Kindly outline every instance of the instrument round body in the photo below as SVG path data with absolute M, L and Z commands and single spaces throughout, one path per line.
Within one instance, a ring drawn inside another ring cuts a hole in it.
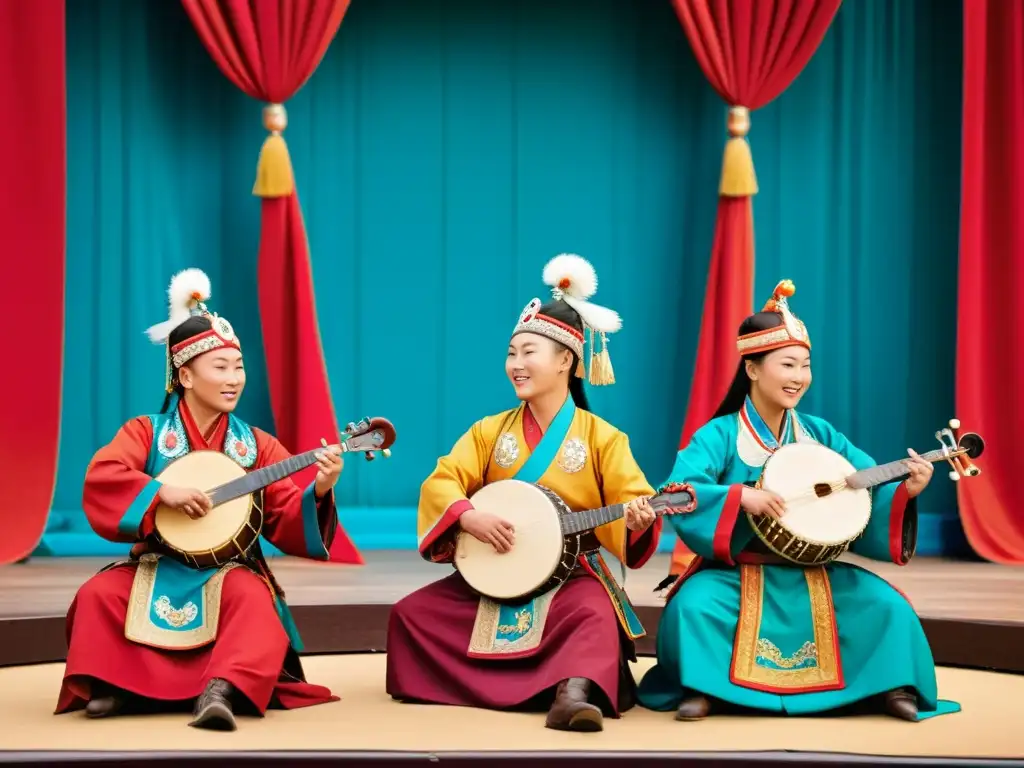
M 188 565 L 199 568 L 218 567 L 238 556 L 245 554 L 259 536 L 263 523 L 262 495 L 258 492 L 224 502 L 213 507 L 204 517 L 193 520 L 184 512 L 160 504 L 156 509 L 154 521 L 156 538 L 168 555 Z M 189 453 L 169 464 L 156 478 L 161 483 L 183 487 L 208 490 L 244 476 L 246 470 L 220 451 L 202 450 Z
M 820 444 L 804 442 L 789 444 L 778 449 L 766 462 L 757 487 L 780 495 L 786 502 L 786 513 L 778 520 L 748 514 L 748 518 L 758 536 L 772 552 L 794 563 L 808 566 L 824 564 L 841 556 L 864 531 L 870 519 L 872 504 L 870 490 L 845 487 L 845 479 L 857 472 L 856 468 L 842 455 Z
M 510 552 L 500 554 L 488 543 L 481 542 L 469 533 L 461 532 L 457 536 L 454 565 L 473 590 L 496 601 L 524 600 L 547 591 L 568 578 L 576 564 L 580 546 L 580 535 L 563 535 L 560 515 L 572 511 L 557 494 L 538 485 L 512 479 L 494 482 L 484 487 L 472 496 L 470 501 L 475 509 L 494 514 L 513 525 L 515 542 Z

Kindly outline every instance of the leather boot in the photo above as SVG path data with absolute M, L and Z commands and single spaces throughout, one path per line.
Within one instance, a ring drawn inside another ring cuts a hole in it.
M 559 683 L 556 692 L 555 699 L 547 715 L 545 726 L 552 729 L 588 732 L 603 731 L 603 717 L 600 708 L 588 702 L 591 682 L 584 678 L 570 678 Z
M 893 717 L 917 723 L 918 717 L 918 709 L 916 696 L 909 691 L 902 689 L 895 689 L 884 694 L 884 711 Z
M 233 685 L 222 679 L 216 678 L 209 682 L 206 688 L 197 700 L 194 710 L 194 720 L 188 724 L 193 727 L 224 731 L 234 731 L 237 727 L 233 713 L 231 698 L 234 693 Z
M 703 719 L 709 715 L 711 711 L 711 705 L 710 701 L 706 696 L 700 695 L 696 695 L 684 699 L 678 707 L 675 719 L 679 721 L 695 721 Z
M 110 717 L 118 714 L 124 706 L 128 697 L 128 693 L 109 685 L 98 681 L 92 685 L 91 697 L 86 707 L 86 716 L 90 718 L 97 718 Z

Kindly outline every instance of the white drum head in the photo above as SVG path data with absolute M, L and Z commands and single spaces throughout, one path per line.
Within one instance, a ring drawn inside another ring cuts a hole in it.
M 856 472 L 855 467 L 839 453 L 815 443 L 793 443 L 782 447 L 767 462 L 763 478 L 762 487 L 779 495 L 786 500 L 786 512 L 780 521 L 787 530 L 809 543 L 828 545 L 845 543 L 861 534 L 869 521 L 871 509 L 871 495 L 868 489 L 843 489 L 820 499 L 814 492 L 814 485 L 820 483 L 838 483 Z
M 537 486 L 517 480 L 504 480 L 485 486 L 470 499 L 474 508 L 497 515 L 513 525 L 515 540 L 512 550 L 504 554 L 497 553 L 491 544 L 482 542 L 466 532 L 459 533 L 455 555 L 455 565 L 471 587 L 479 592 L 495 599 L 514 599 L 540 586 L 551 576 L 561 559 L 564 541 L 555 504 Z
M 162 505 L 157 509 L 154 522 L 160 535 L 170 546 L 189 553 L 204 552 L 218 547 L 230 541 L 244 526 L 249 517 L 250 497 L 247 495 L 214 507 L 204 518 L 193 520 L 182 511 L 172 509 Z M 169 465 L 158 477 L 162 483 L 206 491 L 244 475 L 244 470 L 235 462 L 225 455 L 214 451 L 202 451 L 189 454 Z

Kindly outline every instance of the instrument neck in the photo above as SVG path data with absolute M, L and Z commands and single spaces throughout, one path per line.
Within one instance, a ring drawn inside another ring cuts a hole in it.
M 583 511 L 564 513 L 562 517 L 562 525 L 564 534 L 569 535 L 580 533 L 620 519 L 625 515 L 626 504 L 616 504 Z M 664 512 L 660 510 L 654 510 L 657 516 L 661 516 Z
M 899 460 L 875 466 L 859 471 L 848 478 L 847 482 L 850 487 L 868 489 L 887 483 L 909 474 L 906 460 Z M 947 456 L 942 450 L 935 450 L 921 455 L 920 458 L 933 463 L 944 460 Z
M 316 463 L 318 454 L 324 449 L 318 448 L 288 458 L 245 475 L 208 491 L 211 500 L 214 505 L 221 504 L 257 491 L 300 471 Z

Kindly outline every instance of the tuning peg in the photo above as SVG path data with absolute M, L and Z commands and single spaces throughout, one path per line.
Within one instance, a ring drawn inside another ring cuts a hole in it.
M 959 472 L 953 470 L 949 472 L 950 481 L 951 480 L 954 482 L 958 482 L 960 478 Z
M 375 460 L 376 456 L 373 451 L 367 451 L 366 450 L 365 455 L 367 461 L 371 461 Z
M 961 423 L 959 419 L 954 418 L 949 420 L 949 426 L 951 430 L 957 430 L 961 427 Z
M 321 443 L 322 447 L 327 448 L 328 446 L 328 444 L 325 438 L 322 437 L 321 439 Z
M 354 434 L 357 430 L 356 424 L 350 421 L 346 427 L 346 431 L 350 433 L 350 434 Z
M 382 451 L 382 455 L 386 458 L 390 458 L 392 454 L 391 450 L 389 449 L 383 449 Z

